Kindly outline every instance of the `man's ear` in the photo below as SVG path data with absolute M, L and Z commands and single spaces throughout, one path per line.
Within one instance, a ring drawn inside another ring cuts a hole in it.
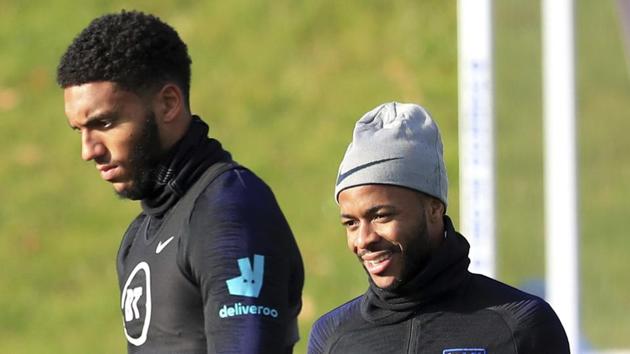
M 155 111 L 160 118 L 159 119 L 164 123 L 168 124 L 173 122 L 182 115 L 183 111 L 185 111 L 185 105 L 183 93 L 179 87 L 172 83 L 167 83 L 161 88 L 155 96 Z
M 441 222 L 443 217 L 445 213 L 445 207 L 443 203 L 439 199 L 432 197 L 428 197 L 428 211 L 428 216 L 431 222 L 438 223 L 436 222 Z

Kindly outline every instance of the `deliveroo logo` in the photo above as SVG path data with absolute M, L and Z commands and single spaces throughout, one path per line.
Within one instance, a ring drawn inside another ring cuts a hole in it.
M 237 260 L 241 275 L 226 281 L 230 295 L 234 295 L 258 298 L 263 284 L 264 266 L 264 256 L 260 255 L 254 254 L 253 261 L 253 266 L 248 257 L 241 258 Z M 264 305 L 238 302 L 238 303 L 224 305 L 219 310 L 219 318 L 226 318 L 241 316 L 252 315 L 259 316 L 268 316 L 274 318 L 279 318 L 279 311 L 275 308 Z
M 226 281 L 230 295 L 235 295 L 258 298 L 263 284 L 264 264 L 264 256 L 255 254 L 253 267 L 248 257 L 241 258 L 237 260 L 241 276 L 233 278 Z

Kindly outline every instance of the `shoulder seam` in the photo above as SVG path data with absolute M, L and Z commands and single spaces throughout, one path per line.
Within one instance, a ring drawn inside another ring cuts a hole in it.
M 496 314 L 503 322 L 510 331 L 515 354 L 518 354 L 518 345 L 517 347 L 515 336 L 514 329 L 507 320 L 502 312 L 494 308 L 488 308 L 488 310 Z

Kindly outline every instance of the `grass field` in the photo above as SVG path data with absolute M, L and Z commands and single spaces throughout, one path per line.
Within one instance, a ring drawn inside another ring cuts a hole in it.
M 458 226 L 457 69 L 456 1 L 275 1 L 271 2 L 231 1 L 55 1 L 55 5 L 39 0 L 24 2 L 0 0 L 0 187 L 0 353 L 123 353 L 124 349 L 114 258 L 122 233 L 139 208 L 136 203 L 118 200 L 90 164 L 81 162 L 79 139 L 65 124 L 61 92 L 53 82 L 57 60 L 72 39 L 93 17 L 108 11 L 136 8 L 155 13 L 173 25 L 188 44 L 193 60 L 192 106 L 211 126 L 211 135 L 220 139 L 239 161 L 254 170 L 271 185 L 294 231 L 304 257 L 307 276 L 300 322 L 302 339 L 296 352 L 304 353 L 309 327 L 318 316 L 365 290 L 367 279 L 347 250 L 332 194 L 336 171 L 357 117 L 378 104 L 390 100 L 419 102 L 430 109 L 442 129 L 450 181 L 449 212 Z M 628 216 L 630 212 L 630 140 L 624 136 L 630 129 L 630 81 L 626 69 L 613 0 L 577 0 L 577 52 L 582 308 L 584 338 L 596 348 L 630 347 L 628 260 Z M 516 286 L 544 276 L 541 70 L 540 63 L 540 10 L 536 1 L 502 0 L 496 2 L 496 98 L 499 279 Z

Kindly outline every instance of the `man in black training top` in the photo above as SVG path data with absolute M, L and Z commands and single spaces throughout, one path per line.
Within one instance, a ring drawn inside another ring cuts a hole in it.
M 386 103 L 367 113 L 356 123 L 352 142 L 349 146 L 340 167 L 334 194 L 340 208 L 341 220 L 346 229 L 348 247 L 358 258 L 369 277 L 369 287 L 366 293 L 324 315 L 314 324 L 309 341 L 309 353 L 437 353 L 444 354 L 549 353 L 560 354 L 570 352 L 563 327 L 549 305 L 543 300 L 481 275 L 473 274 L 467 270 L 469 245 L 465 238 L 456 232 L 450 219 L 445 214 L 447 203 L 447 178 L 444 164 L 441 138 L 436 124 L 422 107 L 414 104 Z
M 121 197 L 141 201 L 142 213 L 132 222 L 123 238 L 117 257 L 117 266 L 121 296 L 120 304 L 129 353 L 290 353 L 298 337 L 296 320 L 300 310 L 303 281 L 302 260 L 292 233 L 269 187 L 251 172 L 235 163 L 217 140 L 208 138 L 208 126 L 198 117 L 191 114 L 189 105 L 190 63 L 187 48 L 174 29 L 152 15 L 125 11 L 96 18 L 75 38 L 59 62 L 57 81 L 64 90 L 65 110 L 70 126 L 80 134 L 83 160 L 94 161 L 102 179 L 110 182 Z

